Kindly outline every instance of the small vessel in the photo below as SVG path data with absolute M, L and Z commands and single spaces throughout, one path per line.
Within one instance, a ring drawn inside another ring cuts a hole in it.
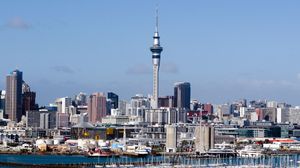
M 103 147 L 95 149 L 95 151 L 89 151 L 88 154 L 89 157 L 109 157 L 113 156 L 113 154 L 110 149 L 109 147 Z
M 150 154 L 149 151 L 152 151 L 145 146 L 135 145 L 131 145 L 133 146 L 127 146 L 127 148 L 125 152 L 122 152 L 126 155 L 133 156 L 146 156 Z
M 257 158 L 263 156 L 263 152 L 262 154 L 263 150 L 261 149 L 256 149 L 251 146 L 252 145 L 248 145 L 243 148 L 245 149 L 239 150 L 237 151 L 238 155 L 238 156 L 242 157 L 246 157 L 249 158 L 247 157 Z

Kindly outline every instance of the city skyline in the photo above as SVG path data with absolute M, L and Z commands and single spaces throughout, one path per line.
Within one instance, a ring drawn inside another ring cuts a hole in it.
M 5 76 L 11 71 L 17 67 L 24 73 L 23 77 L 37 93 L 37 102 L 42 105 L 53 102 L 57 97 L 72 96 L 82 91 L 88 93 L 113 91 L 126 100 L 138 93 L 146 95 L 152 92 L 152 82 L 151 57 L 149 51 L 154 30 L 156 2 L 121 2 L 116 5 L 111 2 L 87 4 L 83 5 L 74 1 L 68 8 L 69 1 L 44 4 L 33 1 L 27 1 L 18 6 L 13 2 L 1 2 L 0 15 L 0 51 L 2 62 L 7 62 L 0 67 L 0 89 L 5 89 Z M 202 102 L 223 103 L 241 98 L 254 99 L 266 99 L 289 102 L 295 105 L 300 105 L 298 98 L 300 91 L 300 71 L 297 67 L 300 39 L 299 29 L 300 23 L 296 20 L 300 13 L 297 9 L 298 1 L 291 1 L 291 5 L 283 2 L 264 1 L 242 2 L 236 1 L 213 3 L 193 1 L 188 4 L 175 1 L 174 5 L 170 6 L 170 2 L 158 1 L 160 12 L 160 34 L 164 48 L 160 77 L 160 96 L 173 95 L 173 84 L 178 81 L 186 81 L 191 83 L 192 89 L 192 97 Z M 13 10 L 9 10 L 5 6 L 14 6 Z M 142 6 L 138 8 L 134 8 L 133 4 Z M 90 8 L 90 14 L 83 13 Z M 29 8 L 37 10 L 28 10 L 30 4 L 35 4 Z M 115 10 L 109 11 L 113 5 Z M 52 13 L 55 8 L 58 13 Z

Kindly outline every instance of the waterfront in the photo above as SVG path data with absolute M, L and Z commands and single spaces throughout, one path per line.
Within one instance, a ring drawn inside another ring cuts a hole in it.
M 230 158 L 203 158 L 199 159 L 191 158 L 187 158 L 183 156 L 177 157 L 150 156 L 141 158 L 129 157 L 112 157 L 110 158 L 88 157 L 77 155 L 73 156 L 67 155 L 27 155 L 5 154 L 0 154 L 1 162 L 1 167 L 11 167 L 9 168 L 18 167 L 30 167 L 30 165 L 37 167 L 60 167 L 66 167 L 64 166 L 73 167 L 94 167 L 95 164 L 102 165 L 131 165 L 131 167 L 146 167 L 171 167 L 175 165 L 178 167 L 228 167 L 233 166 L 237 167 L 245 165 L 249 166 L 258 167 L 299 167 L 300 155 L 285 155 L 265 156 L 257 158 L 242 158 L 238 157 Z M 5 163 L 13 163 L 16 165 L 5 165 Z

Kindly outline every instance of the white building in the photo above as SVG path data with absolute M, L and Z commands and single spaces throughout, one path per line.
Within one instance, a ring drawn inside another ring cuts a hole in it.
M 177 146 L 177 129 L 176 125 L 167 125 L 165 126 L 166 130 L 166 152 L 176 152 Z
M 277 119 L 277 123 L 283 123 L 288 121 L 288 117 L 287 114 L 289 109 L 287 108 L 278 108 L 276 109 L 277 113 L 277 117 L 276 117 Z
M 210 149 L 213 149 L 214 147 L 214 143 L 215 131 L 214 127 L 207 125 L 200 125 L 195 128 L 195 142 L 196 152 L 200 152 L 201 153 L 206 152 Z
M 278 104 L 276 101 L 267 101 L 267 108 L 277 108 Z
M 67 113 L 68 109 L 68 107 L 72 105 L 72 101 L 71 98 L 67 97 L 62 97 L 64 98 L 59 98 L 55 100 L 55 104 L 57 105 L 57 112 L 62 113 Z
M 284 118 L 283 117 L 282 122 L 289 122 L 295 124 L 293 123 L 298 124 L 300 124 L 300 107 L 296 107 L 294 108 L 289 108 L 286 115 L 286 118 Z
M 127 107 L 126 115 L 129 116 L 135 116 L 144 118 L 146 109 L 150 109 L 150 102 L 149 98 L 142 96 L 144 95 L 137 94 L 137 95 L 131 98 L 131 102 L 129 107 Z

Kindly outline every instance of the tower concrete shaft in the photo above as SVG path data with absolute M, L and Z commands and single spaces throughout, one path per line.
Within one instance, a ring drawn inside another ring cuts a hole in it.
M 160 55 L 163 49 L 160 45 L 160 37 L 158 31 L 158 13 L 157 11 L 156 20 L 156 25 L 155 32 L 153 38 L 153 45 L 150 49 L 150 50 L 152 53 L 153 72 L 153 93 L 152 97 L 151 104 L 152 109 L 156 109 L 158 108 L 158 104 L 159 86 L 159 75 L 160 59 Z

